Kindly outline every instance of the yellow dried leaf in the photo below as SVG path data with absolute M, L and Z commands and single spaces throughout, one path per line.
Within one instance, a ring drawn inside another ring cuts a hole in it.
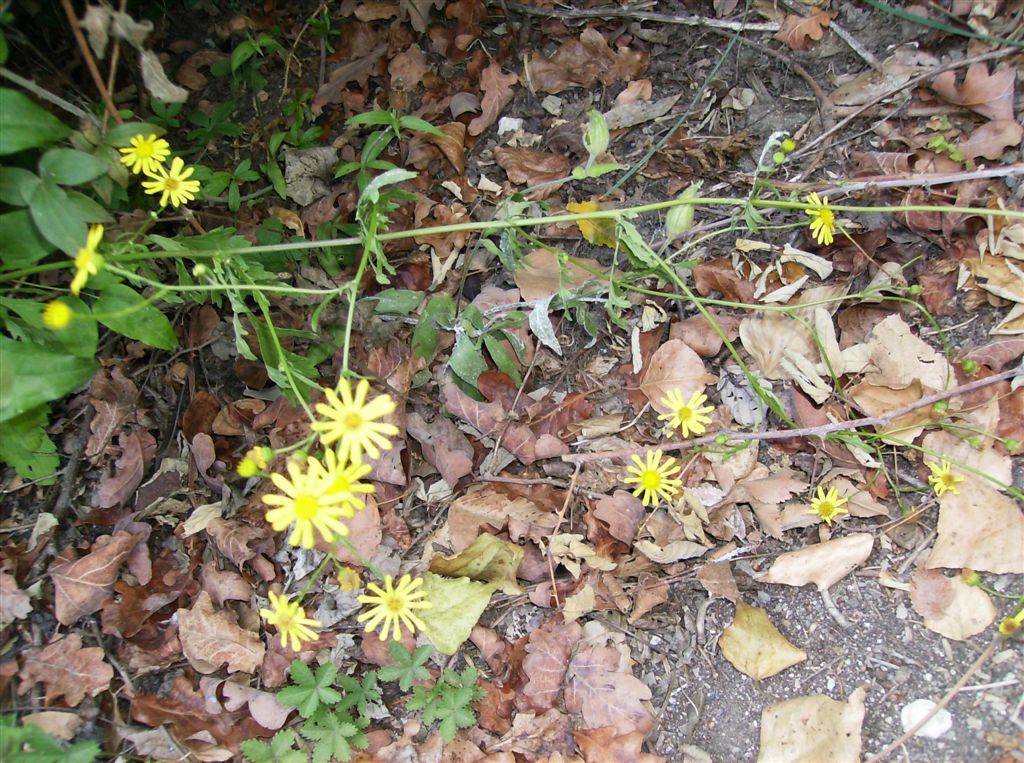
M 599 246 L 615 247 L 616 243 L 615 230 L 616 226 L 613 219 L 582 219 L 575 221 L 585 239 L 590 243 Z M 597 202 L 591 201 L 571 202 L 566 205 L 567 211 L 571 213 L 585 213 L 598 211 L 602 208 Z
M 719 641 L 723 656 L 739 671 L 758 681 L 771 676 L 807 659 L 806 653 L 789 642 L 771 622 L 763 609 L 752 607 L 740 601 L 736 605 L 735 620 L 724 631 Z

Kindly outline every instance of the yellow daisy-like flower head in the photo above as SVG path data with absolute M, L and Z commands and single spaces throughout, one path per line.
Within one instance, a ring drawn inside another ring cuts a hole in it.
M 401 624 L 405 625 L 411 633 L 415 633 L 416 628 L 423 630 L 426 626 L 413 610 L 428 608 L 433 604 L 425 600 L 426 592 L 415 590 L 423 584 L 423 578 L 412 579 L 409 575 L 404 575 L 395 587 L 392 583 L 392 576 L 385 576 L 384 589 L 371 582 L 366 588 L 374 595 L 364 594 L 357 597 L 360 603 L 374 605 L 356 618 L 359 623 L 365 622 L 365 632 L 372 632 L 383 622 L 379 637 L 381 641 L 387 640 L 390 629 L 393 633 L 392 639 L 401 640 Z
M 328 487 L 329 491 L 338 504 L 346 507 L 353 513 L 365 508 L 365 502 L 357 494 L 371 494 L 376 491 L 373 485 L 360 483 L 359 480 L 369 474 L 372 470 L 371 466 L 360 461 L 346 465 L 340 461 L 333 450 L 327 450 L 325 454 L 325 463 L 326 471 L 331 481 Z
M 819 485 L 817 491 L 817 496 L 811 500 L 812 509 L 807 513 L 819 515 L 829 526 L 839 514 L 848 513 L 848 510 L 844 506 L 849 500 L 844 497 L 840 497 L 838 491 L 835 487 L 830 487 L 826 494 L 823 487 Z
M 314 529 L 329 543 L 333 543 L 336 535 L 346 536 L 350 530 L 339 518 L 351 518 L 354 514 L 349 502 L 344 502 L 331 490 L 335 479 L 316 458 L 310 457 L 307 461 L 305 473 L 294 461 L 287 465 L 290 480 L 280 474 L 271 474 L 272 483 L 285 495 L 273 494 L 263 496 L 264 503 L 277 507 L 266 511 L 266 518 L 276 531 L 281 531 L 294 524 L 292 532 L 288 539 L 288 544 L 309 549 L 314 547 Z
M 41 317 L 44 325 L 51 330 L 60 330 L 66 328 L 70 323 L 73 317 L 73 311 L 68 305 L 60 301 L 55 300 L 47 303 L 42 311 Z
M 1024 609 L 1013 616 L 1004 618 L 1000 623 L 998 627 L 999 632 L 1004 636 L 1008 637 L 1012 636 L 1019 631 L 1024 623 Z
M 828 197 L 820 198 L 816 192 L 812 192 L 806 198 L 806 202 L 813 207 L 804 211 L 811 217 L 810 226 L 812 234 L 819 245 L 829 245 L 833 242 L 836 226 L 834 212 L 828 207 Z
M 662 461 L 664 454 L 661 450 L 647 452 L 645 461 L 635 454 L 631 457 L 635 465 L 627 467 L 627 471 L 634 476 L 624 478 L 625 484 L 634 484 L 638 487 L 632 493 L 641 498 L 644 506 L 653 506 L 663 500 L 671 500 L 679 491 L 682 481 L 673 477 L 680 472 L 676 459 L 669 457 Z
M 185 168 L 183 160 L 179 157 L 175 157 L 172 161 L 170 169 L 166 168 L 163 164 L 158 165 L 156 171 L 148 174 L 153 180 L 141 183 L 147 194 L 161 194 L 160 205 L 165 207 L 170 200 L 172 206 L 177 207 L 186 202 L 193 200 L 200 187 L 200 182 L 196 180 L 188 180 L 194 171 L 193 167 Z
M 320 622 L 306 617 L 304 609 L 297 602 L 291 603 L 286 596 L 269 592 L 269 597 L 272 609 L 261 609 L 260 614 L 270 625 L 274 625 L 277 629 L 282 647 L 287 647 L 290 639 L 292 650 L 296 652 L 301 651 L 302 642 L 316 640 L 319 636 L 310 628 L 322 626 Z
M 74 264 L 76 271 L 70 286 L 70 291 L 73 295 L 77 296 L 85 285 L 90 275 L 97 275 L 104 262 L 102 257 L 96 251 L 103 237 L 104 225 L 92 225 L 89 230 L 85 246 L 79 249 L 74 259 Z
M 965 478 L 953 474 L 951 465 L 948 461 L 943 460 L 940 465 L 933 462 L 925 462 L 932 473 L 928 478 L 928 482 L 932 485 L 936 496 L 940 497 L 947 491 L 955 495 L 959 495 L 959 489 L 955 486 Z
M 668 430 L 681 429 L 682 438 L 688 438 L 691 433 L 699 435 L 705 432 L 707 424 L 711 423 L 711 418 L 705 415 L 714 410 L 714 406 L 702 406 L 708 399 L 704 393 L 695 390 L 689 401 L 685 401 L 680 390 L 674 389 L 661 399 L 661 404 L 669 408 L 670 412 L 658 416 L 659 420 L 668 420 Z
M 144 174 L 156 177 L 159 168 L 170 153 L 170 147 L 167 141 L 152 134 L 145 136 L 140 134 L 131 138 L 129 147 L 118 149 L 122 153 L 121 162 L 129 167 L 130 171 L 135 174 Z
M 320 434 L 321 441 L 326 447 L 337 441 L 338 460 L 354 464 L 359 462 L 364 451 L 372 460 L 378 458 L 381 450 L 387 450 L 393 447 L 388 437 L 398 435 L 398 427 L 376 420 L 389 415 L 395 411 L 396 405 L 389 395 L 380 395 L 368 401 L 369 383 L 364 379 L 359 381 L 354 396 L 348 379 L 342 379 L 338 386 L 338 394 L 328 389 L 325 394 L 329 404 L 318 403 L 315 410 L 328 420 L 313 423 L 311 428 Z

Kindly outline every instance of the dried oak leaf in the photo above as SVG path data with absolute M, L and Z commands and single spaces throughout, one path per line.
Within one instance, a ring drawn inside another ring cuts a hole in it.
M 648 361 L 640 388 L 658 414 L 668 413 L 669 408 L 660 401 L 672 390 L 678 390 L 685 401 L 689 400 L 694 392 L 703 392 L 706 386 L 717 381 L 717 377 L 708 373 L 701 357 L 681 340 L 672 339 L 662 344 Z
M 525 682 L 516 694 L 516 707 L 522 711 L 545 711 L 554 707 L 559 696 L 571 653 L 582 635 L 582 627 L 577 623 L 563 623 L 556 620 L 550 620 L 526 637 L 525 653 L 520 670 Z
M 514 280 L 524 300 L 533 300 L 544 299 L 559 293 L 563 289 L 581 289 L 587 286 L 597 287 L 601 282 L 600 277 L 580 266 L 584 264 L 595 270 L 604 270 L 596 260 L 581 258 L 576 262 L 560 263 L 557 255 L 549 249 L 541 248 L 532 251 L 521 260 L 522 267 L 518 267 L 513 275 Z
M 184 654 L 196 671 L 205 674 L 215 672 L 225 661 L 229 671 L 239 671 L 253 673 L 263 660 L 265 648 L 258 635 L 240 627 L 223 611 L 216 611 L 210 595 L 203 590 L 199 595 L 192 609 L 178 609 L 179 636 Z
M 612 49 L 598 31 L 588 27 L 582 33 L 579 40 L 570 40 L 564 43 L 552 57 L 533 56 L 526 63 L 525 79 L 533 90 L 551 93 L 557 93 L 573 87 L 591 88 L 597 80 L 606 86 L 617 82 L 634 80 L 647 69 L 647 57 L 644 53 L 626 48 Z
M 458 176 L 463 176 L 465 172 L 465 150 L 466 126 L 459 122 L 452 122 L 438 126 L 439 130 L 444 133 L 444 137 L 428 134 L 424 134 L 418 137 L 437 148 L 451 164 Z
M 1007 148 L 1019 145 L 1024 137 L 1024 126 L 1014 120 L 999 119 L 987 123 L 974 130 L 968 138 L 959 142 L 957 147 L 967 159 L 975 159 L 981 157 L 993 160 L 999 159 Z
M 115 463 L 116 470 L 114 474 L 104 479 L 97 489 L 96 502 L 99 508 L 109 508 L 126 503 L 142 481 L 147 463 L 151 461 L 155 455 L 157 443 L 151 434 L 144 430 L 134 430 L 119 434 L 118 441 L 122 454 Z
M 945 71 L 936 76 L 932 83 L 932 89 L 947 102 L 966 107 L 992 120 L 1014 120 L 1013 104 L 1016 70 L 1012 67 L 999 70 L 990 75 L 987 64 L 980 62 L 970 65 L 961 86 L 956 86 L 956 71 Z
M 542 510 L 535 502 L 524 496 L 508 493 L 495 484 L 469 490 L 450 504 L 448 516 L 448 525 L 453 551 L 458 552 L 470 546 L 478 536 L 482 525 L 489 525 L 500 530 L 507 524 L 511 540 L 518 542 L 522 539 L 541 540 L 549 536 L 558 522 L 557 515 L 552 512 Z
M 836 13 L 819 9 L 807 17 L 794 14 L 788 14 L 783 21 L 780 29 L 773 37 L 794 50 L 805 50 L 811 47 L 812 43 L 822 39 L 825 29 L 836 16 Z
M 41 682 L 45 685 L 45 701 L 48 705 L 61 696 L 69 707 L 76 707 L 87 694 L 94 697 L 108 688 L 113 676 L 113 668 L 104 661 L 104 651 L 102 647 L 83 648 L 81 637 L 76 633 L 71 633 L 41 648 L 30 648 L 23 653 L 18 694 L 23 695 L 34 683 Z
M 628 545 L 632 543 L 634 539 L 645 514 L 642 502 L 630 492 L 623 490 L 617 490 L 610 496 L 606 496 L 598 500 L 593 509 L 594 517 L 608 524 L 608 532 L 616 539 Z
M 552 707 L 541 715 L 529 712 L 520 712 L 513 718 L 511 730 L 493 747 L 497 749 L 508 750 L 523 755 L 528 760 L 567 760 L 561 756 L 569 755 L 573 749 L 573 735 L 569 716 Z
M 54 582 L 55 614 L 61 625 L 69 625 L 77 620 L 98 610 L 110 595 L 112 585 L 118 576 L 120 566 L 143 537 L 143 533 L 131 533 L 120 531 L 112 535 L 102 536 L 96 540 L 87 555 L 77 559 L 72 547 L 66 548 L 50 566 L 49 573 Z
M 695 288 L 701 296 L 708 296 L 714 292 L 719 292 L 725 299 L 745 303 L 750 303 L 754 301 L 754 284 L 738 275 L 732 265 L 729 259 L 724 258 L 699 263 L 693 270 Z
M 33 611 L 29 595 L 20 589 L 14 577 L 5 571 L 0 573 L 0 631 L 16 620 L 24 619 Z
M 515 74 L 503 74 L 499 63 L 494 61 L 480 73 L 480 87 L 484 94 L 481 104 L 482 113 L 471 121 L 468 129 L 470 135 L 475 136 L 480 134 L 497 121 L 502 111 L 514 97 L 513 86 L 518 83 L 519 77 Z
M 205 530 L 221 553 L 240 568 L 246 562 L 254 558 L 262 551 L 273 552 L 273 543 L 270 531 L 267 527 L 257 528 L 237 520 L 226 520 L 217 518 L 210 521 Z
M 631 673 L 620 672 L 621 654 L 618 649 L 586 643 L 574 655 L 567 669 L 564 701 L 566 709 L 572 713 L 581 712 L 585 728 L 613 727 L 619 735 L 648 731 L 653 726 L 654 717 L 644 702 L 650 700 L 652 695 L 649 687 Z
M 123 375 L 119 367 L 115 366 L 109 373 L 101 372 L 96 374 L 90 383 L 89 398 L 96 412 L 90 424 L 91 434 L 86 446 L 85 455 L 93 465 L 99 465 L 111 440 L 120 432 L 122 427 L 132 416 L 138 396 L 138 390 L 134 383 Z
M 618 733 L 615 728 L 609 726 L 589 729 L 580 729 L 573 733 L 584 757 L 585 763 L 665 763 L 666 758 L 656 755 L 642 752 L 644 734 L 638 731 L 625 734 Z

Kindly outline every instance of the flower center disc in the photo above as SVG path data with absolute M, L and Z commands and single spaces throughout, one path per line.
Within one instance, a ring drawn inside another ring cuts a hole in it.
M 643 487 L 649 490 L 656 490 L 662 483 L 662 477 L 658 472 L 652 471 L 645 471 L 641 478 Z
M 345 424 L 349 429 L 356 430 L 362 427 L 363 421 L 362 417 L 356 413 L 349 413 L 345 419 Z
M 179 189 L 179 184 L 177 180 L 172 178 L 168 178 L 165 182 L 165 186 L 168 191 L 175 191 Z
M 296 516 L 300 519 L 305 520 L 309 520 L 313 518 L 319 509 L 319 502 L 316 497 L 309 494 L 299 494 L 295 499 L 294 504 Z
M 402 599 L 396 596 L 390 596 L 385 605 L 388 610 L 394 613 L 398 613 L 404 610 L 404 603 Z

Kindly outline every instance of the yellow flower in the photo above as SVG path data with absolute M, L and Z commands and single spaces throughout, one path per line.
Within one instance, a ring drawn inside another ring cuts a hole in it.
M 365 502 L 356 495 L 360 493 L 369 494 L 375 492 L 374 486 L 357 482 L 372 471 L 372 467 L 359 461 L 345 466 L 339 460 L 333 450 L 328 450 L 325 454 L 326 471 L 331 479 L 329 491 L 338 504 L 345 506 L 352 512 L 351 516 L 357 511 L 365 508 Z
M 130 147 L 118 149 L 122 153 L 121 162 L 128 166 L 132 173 L 155 176 L 159 168 L 170 153 L 170 147 L 167 141 L 152 134 L 144 137 L 140 134 L 130 139 Z
M 142 184 L 147 194 L 154 194 L 161 193 L 160 205 L 165 207 L 169 199 L 173 206 L 177 207 L 186 202 L 194 199 L 200 187 L 200 181 L 187 179 L 195 172 L 193 167 L 185 168 L 183 160 L 179 157 L 174 157 L 169 171 L 163 164 L 158 165 L 157 171 L 149 174 L 154 179 L 150 181 L 144 181 Z
M 337 577 L 339 589 L 344 592 L 353 591 L 361 587 L 362 581 L 359 573 L 354 569 L 347 566 L 342 566 L 339 571 Z
M 287 467 L 291 480 L 278 473 L 271 474 L 272 483 L 286 495 L 270 494 L 263 497 L 264 503 L 278 507 L 266 511 L 266 518 L 276 531 L 281 531 L 294 524 L 293 530 L 288 539 L 289 544 L 309 549 L 314 547 L 314 528 L 329 543 L 333 543 L 336 535 L 347 536 L 349 529 L 339 518 L 350 518 L 355 514 L 348 501 L 342 501 L 332 490 L 334 475 L 329 473 L 316 458 L 309 457 L 305 474 L 296 463 L 290 462 Z
M 1024 623 L 1024 608 L 1014 616 L 1004 618 L 1000 623 L 998 627 L 999 632 L 1004 636 L 1008 637 L 1013 635 L 1021 628 Z
M 89 276 L 98 274 L 103 264 L 103 258 L 95 251 L 102 240 L 104 229 L 103 225 L 92 225 L 89 230 L 85 246 L 79 249 L 74 259 L 76 271 L 70 286 L 70 291 L 73 295 L 77 296 L 86 283 Z
M 387 640 L 389 629 L 393 629 L 393 639 L 401 640 L 400 624 L 404 624 L 412 634 L 417 628 L 424 629 L 425 625 L 412 610 L 428 608 L 433 605 L 424 599 L 426 592 L 414 590 L 423 584 L 423 578 L 412 579 L 409 575 L 403 576 L 396 587 L 392 585 L 392 576 L 388 575 L 384 581 L 384 589 L 371 582 L 367 587 L 374 595 L 364 594 L 357 597 L 360 603 L 375 605 L 356 618 L 359 623 L 366 622 L 365 632 L 374 631 L 383 621 L 383 626 L 379 637 L 381 641 Z
M 838 491 L 835 487 L 830 487 L 826 495 L 822 486 L 819 485 L 817 491 L 817 497 L 811 500 L 812 510 L 807 513 L 816 514 L 830 526 L 833 520 L 838 514 L 848 513 L 848 510 L 842 506 L 847 503 L 848 499 L 844 497 L 840 497 Z
M 820 245 L 830 245 L 833 241 L 836 228 L 834 213 L 828 206 L 828 197 L 820 198 L 817 193 L 813 192 L 806 197 L 806 202 L 814 207 L 804 211 L 811 217 L 810 228 L 813 236 Z
M 338 440 L 338 460 L 354 463 L 359 462 L 364 451 L 373 460 L 380 456 L 380 449 L 386 450 L 393 447 L 387 437 L 397 435 L 399 431 L 396 425 L 375 421 L 394 412 L 397 406 L 389 395 L 380 395 L 370 401 L 366 400 L 370 385 L 366 379 L 359 380 L 354 397 L 348 379 L 342 379 L 337 387 L 341 397 L 332 390 L 327 390 L 325 394 L 330 405 L 318 403 L 315 410 L 329 420 L 312 423 L 312 430 L 321 433 L 321 441 L 326 447 Z
M 41 317 L 44 325 L 48 328 L 54 330 L 59 330 L 67 327 L 72 319 L 73 315 L 72 310 L 66 303 L 54 300 L 47 303 L 43 309 Z
M 306 617 L 304 609 L 300 607 L 299 602 L 291 603 L 285 595 L 279 596 L 270 591 L 269 596 L 272 609 L 260 609 L 260 615 L 271 625 L 277 626 L 281 647 L 287 647 L 290 638 L 291 644 L 291 649 L 296 652 L 301 651 L 302 641 L 314 641 L 319 637 L 309 627 L 319 627 L 321 622 Z
M 955 495 L 959 495 L 959 489 L 955 486 L 965 478 L 953 475 L 951 465 L 948 461 L 943 460 L 940 465 L 930 462 L 925 462 L 932 473 L 928 478 L 928 482 L 932 484 L 936 496 L 940 497 L 947 491 Z
M 668 429 L 681 428 L 682 438 L 688 438 L 691 432 L 696 435 L 702 434 L 706 429 L 706 425 L 711 423 L 711 418 L 703 414 L 714 410 L 714 406 L 702 406 L 708 400 L 707 395 L 699 391 L 694 392 L 687 403 L 679 389 L 673 389 L 659 402 L 670 409 L 670 412 L 659 416 L 659 420 L 669 420 Z
M 273 458 L 273 450 L 267 447 L 263 446 L 250 449 L 239 463 L 236 468 L 237 473 L 244 478 L 249 478 L 254 476 L 267 468 L 269 460 Z
M 663 500 L 670 500 L 678 493 L 681 480 L 672 477 L 679 472 L 676 459 L 670 457 L 661 462 L 664 455 L 660 449 L 646 453 L 646 463 L 636 453 L 632 457 L 635 466 L 628 466 L 627 471 L 637 476 L 628 477 L 623 480 L 626 484 L 636 484 L 637 488 L 632 492 L 635 496 L 642 497 L 643 506 L 652 506 Z

